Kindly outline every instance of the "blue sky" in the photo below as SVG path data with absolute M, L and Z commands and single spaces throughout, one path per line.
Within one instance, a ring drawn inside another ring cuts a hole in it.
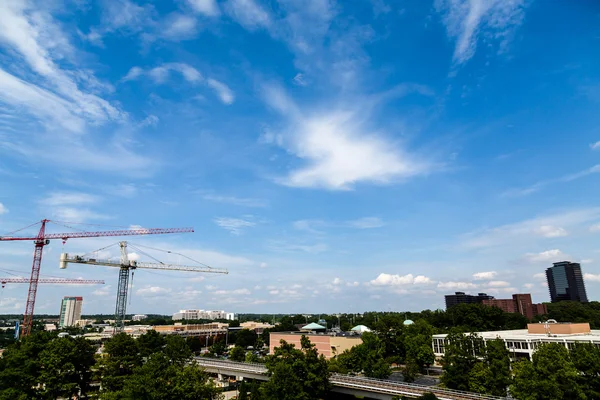
M 542 273 L 553 262 L 567 259 L 583 263 L 589 297 L 597 300 L 600 287 L 600 174 L 600 7 L 596 1 L 456 0 L 415 1 L 253 0 L 97 0 L 0 1 L 0 232 L 9 232 L 44 218 L 95 225 L 66 225 L 99 231 L 114 226 L 172 227 L 194 226 L 195 234 L 131 238 L 131 242 L 178 252 L 214 267 L 228 268 L 227 277 L 137 271 L 129 312 L 172 313 L 181 308 L 223 309 L 235 312 L 338 312 L 443 308 L 443 295 L 459 290 L 490 293 L 501 299 L 517 292 L 532 292 L 535 301 L 549 301 Z M 42 275 L 106 279 L 106 286 L 41 286 L 36 311 L 57 314 L 62 295 L 84 295 L 84 313 L 113 312 L 117 272 L 109 268 L 80 266 L 58 271 L 58 256 L 64 247 L 58 242 L 46 247 Z M 30 273 L 32 243 L 1 243 L 2 268 Z M 3 291 L 0 312 L 23 312 L 26 285 L 8 285 Z M 68 240 L 63 250 L 84 253 L 115 243 L 119 238 Z M 176 256 L 154 254 L 170 262 Z M 53 225 L 52 233 L 69 229 Z

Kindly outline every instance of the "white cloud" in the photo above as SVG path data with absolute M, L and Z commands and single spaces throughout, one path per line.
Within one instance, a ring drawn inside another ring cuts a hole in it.
M 456 64 L 461 64 L 467 61 L 475 54 L 479 37 L 482 33 L 489 39 L 501 39 L 501 50 L 506 45 L 512 29 L 521 24 L 524 18 L 524 12 L 525 0 L 436 0 L 435 5 L 438 12 L 442 13 L 448 36 L 456 40 L 456 45 L 453 58 Z
M 152 5 L 147 5 L 141 6 L 129 0 L 105 0 L 103 3 L 103 9 L 102 20 L 105 31 L 136 32 L 141 30 L 151 22 L 153 10 Z
M 235 98 L 232 90 L 225 84 L 214 79 L 207 79 L 207 85 L 215 91 L 223 103 L 229 105 L 233 103 Z
M 348 282 L 347 281 L 346 286 L 351 287 L 356 287 L 360 286 L 360 283 L 356 281 L 352 282 Z
M 92 204 L 99 202 L 100 198 L 94 195 L 78 192 L 53 192 L 46 198 L 41 200 L 40 203 L 50 206 L 75 205 Z
M 589 228 L 590 232 L 596 233 L 594 232 L 600 232 L 600 224 L 596 224 L 594 225 L 593 225 Z
M 372 285 L 377 286 L 391 286 L 414 285 L 426 285 L 434 283 L 431 279 L 427 277 L 422 275 L 414 276 L 411 274 L 404 275 L 381 273 L 377 278 L 368 282 Z
M 517 197 L 526 196 L 536 192 L 547 186 L 558 183 L 562 183 L 569 182 L 583 178 L 592 174 L 600 173 L 600 163 L 584 170 L 574 173 L 562 176 L 558 178 L 545 180 L 536 183 L 530 186 L 525 188 L 511 189 L 503 193 L 503 196 L 512 197 Z
M 589 145 L 592 150 L 596 150 L 600 149 L 600 141 L 597 142 Z
M 182 40 L 191 38 L 196 35 L 197 29 L 197 20 L 195 17 L 179 13 L 173 13 L 167 17 L 164 23 L 165 25 L 160 35 L 171 40 Z
M 299 251 L 311 254 L 317 254 L 322 253 L 328 250 L 327 244 L 319 243 L 311 245 L 303 244 L 295 244 L 275 241 L 271 243 L 270 247 L 274 250 L 285 251 Z
M 261 262 L 259 265 L 260 268 L 267 268 L 268 266 L 268 264 L 264 262 Z
M 568 256 L 558 249 L 554 249 L 536 253 L 528 253 L 522 257 L 524 260 L 530 263 L 549 263 L 561 261 L 568 257 Z
M 490 281 L 486 283 L 487 286 L 496 288 L 505 287 L 509 287 L 510 285 L 510 283 L 505 281 Z
M 98 213 L 86 208 L 64 207 L 55 208 L 52 212 L 52 218 L 59 220 L 71 222 L 86 222 L 92 220 L 104 220 L 113 218 L 108 215 Z
M 158 286 L 147 286 L 147 287 L 139 289 L 136 292 L 137 295 L 148 297 L 165 295 L 171 292 L 171 289 Z
M 361 229 L 377 228 L 381 227 L 385 225 L 381 219 L 376 217 L 366 217 L 355 220 L 346 222 L 349 226 Z
M 539 280 L 546 280 L 547 278 L 545 273 L 537 273 L 533 275 L 533 278 Z
M 187 0 L 187 3 L 197 12 L 212 17 L 217 16 L 221 13 L 218 6 L 216 0 Z
M 298 73 L 294 76 L 293 80 L 294 84 L 298 85 L 299 86 L 307 86 L 308 84 L 304 75 L 305 74 L 299 73 Z
M 318 220 L 299 220 L 293 222 L 292 225 L 295 229 L 304 231 L 315 234 L 323 234 L 324 232 L 316 228 L 321 228 L 327 225 L 325 222 Z
M 96 123 L 122 119 L 125 115 L 110 103 L 94 94 L 87 93 L 80 88 L 90 82 L 98 82 L 90 73 L 82 74 L 83 71 L 67 71 L 60 68 L 53 59 L 67 59 L 73 56 L 74 52 L 59 25 L 43 7 L 35 6 L 24 1 L 1 1 L 0 6 L 0 44 L 21 55 L 31 70 L 43 78 L 56 93 L 43 89 L 30 83 L 26 83 L 0 69 L 0 100 L 18 106 L 25 106 L 32 115 L 45 120 L 49 119 L 73 131 L 81 131 L 80 117 Z M 60 122 L 63 117 L 67 120 Z
M 265 85 L 264 96 L 268 104 L 281 113 L 289 120 L 288 129 L 279 135 L 268 134 L 263 136 L 263 141 L 283 147 L 303 162 L 301 166 L 296 167 L 287 177 L 279 178 L 278 182 L 288 186 L 299 187 L 318 187 L 333 190 L 349 190 L 356 184 L 365 182 L 384 184 L 425 174 L 432 170 L 433 166 L 422 158 L 409 154 L 397 144 L 391 142 L 369 125 L 369 109 L 371 105 L 362 104 L 364 100 L 358 100 L 351 106 L 338 108 L 330 106 L 321 107 L 312 114 L 305 115 L 284 92 L 279 86 Z M 408 93 L 416 89 L 406 87 L 402 93 Z
M 249 295 L 251 294 L 250 290 L 246 289 L 235 289 L 233 290 L 217 290 L 213 292 L 212 293 L 216 295 Z
M 164 83 L 168 80 L 171 71 L 181 74 L 186 81 L 193 83 L 200 82 L 203 78 L 201 73 L 193 67 L 184 63 L 165 63 L 149 70 L 145 70 L 136 66 L 131 68 L 125 77 L 122 78 L 122 81 L 127 81 L 134 80 L 144 75 L 147 75 L 157 83 Z
M 0 215 L 7 213 L 8 213 L 8 209 L 1 203 L 0 204 Z
M 221 203 L 231 204 L 240 206 L 251 207 L 267 207 L 267 202 L 263 200 L 259 199 L 249 198 L 241 198 L 233 196 L 223 196 L 210 194 L 206 194 L 202 196 L 203 199 Z
M 332 282 L 332 284 L 338 286 L 336 285 L 340 285 L 342 284 L 342 280 L 338 277 L 336 277 Z
M 567 236 L 568 234 L 566 230 L 564 228 L 551 226 L 547 225 L 543 225 L 545 226 L 541 226 L 535 230 L 535 233 L 539 235 L 547 238 L 560 237 Z
M 535 284 L 529 283 L 525 283 L 527 284 L 523 284 L 523 288 L 524 287 L 527 289 L 531 289 L 535 287 Z
M 94 290 L 91 294 L 95 296 L 99 296 L 104 297 L 109 296 L 113 296 L 116 294 L 115 293 L 111 291 L 111 285 L 107 285 L 99 289 Z
M 596 274 L 586 273 L 584 275 L 584 279 L 587 281 L 596 282 L 600 282 L 600 274 Z
M 576 228 L 583 224 L 593 221 L 600 217 L 600 208 L 590 208 L 563 212 L 548 216 L 535 218 L 511 224 L 504 225 L 494 228 L 490 228 L 470 233 L 463 236 L 463 245 L 468 248 L 483 248 L 503 245 L 517 241 L 521 242 L 529 240 L 536 237 L 543 237 L 548 238 L 564 236 L 569 228 Z
M 247 228 L 252 227 L 256 225 L 254 222 L 246 220 L 235 218 L 228 218 L 220 217 L 213 219 L 215 223 L 222 228 L 231 232 L 232 234 L 237 235 L 241 234 L 243 228 Z
M 494 278 L 497 274 L 497 272 L 495 271 L 489 271 L 485 272 L 480 272 L 473 274 L 473 279 L 476 280 L 489 280 Z
M 248 30 L 252 30 L 263 27 L 268 28 L 271 24 L 271 17 L 268 12 L 261 7 L 253 0 L 229 0 L 225 5 L 225 9 L 231 17 Z
M 477 285 L 470 282 L 453 281 L 449 281 L 447 282 L 439 282 L 437 286 L 437 287 L 441 289 L 458 290 L 474 289 L 477 288 Z

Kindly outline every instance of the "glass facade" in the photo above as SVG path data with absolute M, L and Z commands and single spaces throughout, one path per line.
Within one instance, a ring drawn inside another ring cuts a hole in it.
M 569 300 L 583 302 L 588 302 L 580 264 L 565 261 L 563 262 L 554 263 L 554 266 L 546 270 L 546 274 L 550 293 L 551 302 L 556 302 L 565 300 Z

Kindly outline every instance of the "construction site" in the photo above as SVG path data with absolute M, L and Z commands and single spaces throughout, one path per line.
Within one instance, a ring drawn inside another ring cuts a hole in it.
M 125 327 L 124 323 L 134 274 L 139 269 L 144 270 L 175 271 L 208 274 L 229 274 L 226 269 L 210 267 L 183 254 L 132 243 L 125 241 L 120 241 L 83 254 L 73 254 L 61 252 L 59 259 L 55 261 L 62 271 L 72 264 L 118 268 L 115 298 L 114 319 L 111 324 L 103 329 L 102 333 L 87 335 L 90 340 L 98 340 L 110 337 L 124 331 L 136 337 L 150 330 L 155 330 L 163 334 L 176 334 L 182 336 L 201 336 L 207 338 L 227 334 L 227 324 L 219 324 L 156 326 L 139 325 Z M 32 332 L 37 292 L 39 284 L 72 285 L 105 285 L 105 280 L 82 279 L 68 279 L 57 277 L 46 278 L 42 273 L 42 261 L 45 249 L 52 241 L 60 240 L 64 249 L 69 239 L 76 239 L 194 233 L 193 228 L 142 228 L 96 231 L 79 228 L 84 224 L 55 221 L 44 219 L 39 222 L 0 236 L 0 242 L 32 241 L 34 245 L 33 260 L 29 278 L 17 275 L 23 271 L 2 269 L 9 276 L 0 278 L 2 289 L 8 284 L 27 284 L 28 288 L 22 321 L 17 321 L 15 325 L 15 339 L 29 336 Z M 165 262 L 149 254 L 148 250 L 160 251 L 186 260 L 187 264 Z M 72 232 L 55 233 L 49 227 L 59 226 L 69 228 Z M 63 298 L 60 326 L 64 325 L 62 317 L 67 306 Z M 147 256 L 151 261 L 138 260 L 141 254 Z M 118 249 L 118 256 L 111 256 L 114 249 Z M 79 297 L 79 316 L 81 313 L 81 297 Z M 130 248 L 135 251 L 134 256 L 130 256 Z

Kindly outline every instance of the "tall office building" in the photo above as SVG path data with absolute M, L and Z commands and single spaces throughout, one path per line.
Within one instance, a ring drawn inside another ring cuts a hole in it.
M 569 300 L 587 303 L 588 301 L 580 264 L 567 261 L 553 263 L 553 267 L 547 269 L 546 274 L 551 301 L 552 303 L 565 300 Z
M 459 304 L 464 304 L 481 303 L 485 300 L 491 300 L 495 298 L 484 293 L 478 293 L 478 295 L 469 295 L 462 292 L 455 292 L 455 295 L 446 295 L 445 297 L 446 309 Z
M 60 315 L 59 326 L 62 327 L 74 326 L 76 321 L 81 319 L 81 314 L 83 299 L 82 297 L 71 297 L 67 296 L 63 298 L 61 304 L 61 308 Z

